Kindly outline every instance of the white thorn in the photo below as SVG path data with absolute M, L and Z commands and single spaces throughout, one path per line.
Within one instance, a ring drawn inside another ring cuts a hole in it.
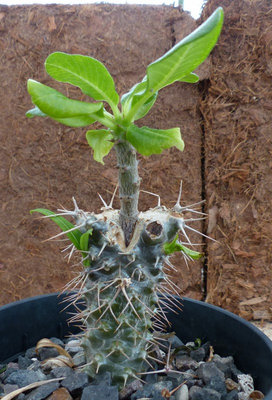
M 70 249 L 73 245 L 73 243 L 69 244 L 68 246 L 62 250 L 60 251 L 63 252 L 64 252 Z
M 200 232 L 193 228 L 189 226 L 185 225 L 187 229 L 188 229 L 202 236 L 215 242 L 219 242 L 218 241 L 208 236 L 201 232 Z
M 157 208 L 160 208 L 161 206 L 161 200 L 159 195 L 152 192 L 147 191 L 143 190 L 140 191 L 154 196 L 158 197 L 158 203 Z
M 100 194 L 98 192 L 98 195 L 103 204 L 106 209 L 109 208 L 109 207 L 104 200 Z
M 68 262 L 70 262 L 70 260 L 75 250 L 76 249 L 74 245 L 73 245 L 70 252 L 68 256 Z
M 184 212 L 189 212 L 198 214 L 202 215 L 206 215 L 207 216 L 208 214 L 203 212 L 188 208 L 183 209 Z
M 184 222 L 187 222 L 200 221 L 208 219 L 205 217 L 200 217 L 202 218 L 194 218 L 184 219 Z
M 186 239 L 187 239 L 189 245 L 190 244 L 191 246 L 191 242 L 187 234 L 186 235 L 186 231 L 185 231 L 183 226 L 181 224 L 181 230 Z M 186 227 L 188 228 L 187 225 Z
M 170 261 L 167 257 L 165 260 L 166 266 L 167 264 L 170 268 L 176 272 L 178 272 L 178 271 Z
M 182 209 L 182 208 L 180 204 L 182 192 L 182 183 L 183 183 L 181 179 L 180 185 L 178 197 L 177 201 L 174 207 L 173 208 L 174 211 L 180 212 Z
M 72 200 L 74 204 L 74 208 L 75 206 L 74 212 L 77 213 L 79 212 L 79 208 L 76 201 L 74 197 L 72 197 Z
M 204 203 L 205 201 L 206 200 L 201 200 L 201 201 L 191 204 L 187 206 L 182 207 L 183 210 L 186 210 L 190 208 L 188 207 L 193 207 Z
M 57 213 L 50 215 L 43 216 L 40 218 L 51 218 L 59 216 L 67 215 L 71 215 L 72 216 L 76 214 L 72 211 L 65 211 L 67 212 Z
M 189 267 L 186 255 L 183 253 L 182 253 L 186 266 L 189 271 Z
M 118 188 L 118 184 L 117 184 L 114 191 L 109 205 L 108 208 L 112 208 L 113 202 Z
M 97 257 L 101 257 L 100 256 L 107 245 L 107 244 L 108 243 L 104 242 L 97 256 Z
M 84 226 L 85 225 L 85 221 L 83 224 L 76 226 L 75 226 L 72 228 L 66 231 L 61 232 L 58 234 L 48 239 L 44 240 L 44 242 L 54 239 L 60 236 L 64 235 L 80 228 Z
M 124 295 L 129 304 L 133 311 L 139 319 L 139 320 L 143 320 L 142 319 L 137 312 L 132 303 L 129 297 L 126 292 L 125 288 L 123 287 L 121 288 Z

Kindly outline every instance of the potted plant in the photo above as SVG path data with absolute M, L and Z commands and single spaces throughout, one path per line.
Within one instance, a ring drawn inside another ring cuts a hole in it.
M 166 315 L 165 308 L 171 309 L 177 305 L 176 288 L 169 278 L 164 267 L 173 268 L 169 257 L 179 251 L 186 261 L 201 258 L 201 253 L 195 251 L 187 232 L 195 231 L 183 214 L 188 208 L 180 205 L 181 189 L 176 204 L 171 210 L 160 205 L 145 212 L 139 212 L 138 205 L 140 182 L 138 171 L 137 152 L 145 156 L 161 153 L 164 149 L 174 146 L 182 152 L 184 147 L 179 128 L 175 127 L 165 130 L 137 126 L 136 122 L 146 115 L 155 103 L 159 90 L 177 81 L 195 83 L 199 77 L 193 72 L 207 57 L 217 42 L 223 23 L 223 10 L 219 7 L 206 22 L 157 60 L 148 66 L 146 76 L 121 98 L 121 105 L 119 109 L 119 98 L 112 78 L 104 65 L 94 58 L 57 52 L 49 55 L 45 63 L 46 72 L 59 82 L 69 83 L 80 88 L 83 93 L 96 101 L 91 103 L 70 99 L 54 89 L 33 80 L 28 80 L 28 90 L 35 107 L 26 113 L 28 117 L 49 117 L 58 122 L 73 127 L 83 127 L 99 122 L 104 128 L 87 131 L 86 138 L 93 151 L 94 159 L 103 164 L 103 159 L 113 148 L 116 152 L 119 183 L 120 210 L 113 209 L 113 198 L 109 205 L 105 203 L 101 213 L 97 214 L 81 210 L 74 199 L 74 209 L 55 212 L 45 209 L 31 210 L 52 219 L 63 231 L 54 237 L 66 235 L 71 242 L 67 249 L 72 256 L 74 251 L 81 252 L 83 269 L 78 278 L 73 281 L 71 303 L 79 311 L 72 321 L 80 321 L 85 328 L 81 343 L 87 360 L 86 371 L 92 377 L 102 372 L 110 372 L 114 383 L 121 387 L 147 370 L 150 365 L 150 352 L 158 340 L 158 331 L 164 328 L 169 318 L 175 322 L 175 310 Z M 210 337 L 205 329 L 197 333 L 189 311 L 186 323 L 192 335 Z M 217 309 L 209 306 L 208 320 L 217 313 Z M 189 309 L 195 309 L 196 302 L 187 300 Z M 84 299 L 84 309 L 77 308 L 78 301 Z M 223 313 L 226 323 L 229 314 Z M 239 342 L 234 348 L 241 347 Z

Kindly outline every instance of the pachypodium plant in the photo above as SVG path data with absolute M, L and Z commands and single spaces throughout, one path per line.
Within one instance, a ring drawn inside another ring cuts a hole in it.
M 86 136 L 95 160 L 103 164 L 103 159 L 112 148 L 116 151 L 119 182 L 120 210 L 113 209 L 112 204 L 105 203 L 101 213 L 87 212 L 79 209 L 75 200 L 73 211 L 61 210 L 56 213 L 43 208 L 34 210 L 53 220 L 64 231 L 57 235 L 65 234 L 71 242 L 69 247 L 71 255 L 75 249 L 81 252 L 83 268 L 78 278 L 73 281 L 76 287 L 73 300 L 83 299 L 85 306 L 77 315 L 85 327 L 81 342 L 87 359 L 86 370 L 90 376 L 106 371 L 111 371 L 113 381 L 121 387 L 129 380 L 146 371 L 152 363 L 152 346 L 157 343 L 159 331 L 164 328 L 165 306 L 173 307 L 175 287 L 166 272 L 173 267 L 169 257 L 176 252 L 181 252 L 185 259 L 198 259 L 202 255 L 191 248 L 186 229 L 193 230 L 183 215 L 187 208 L 180 205 L 180 197 L 172 210 L 160 205 L 145 212 L 138 212 L 139 182 L 137 152 L 145 156 L 159 153 L 173 146 L 182 151 L 184 146 L 179 127 L 164 130 L 137 126 L 136 122 L 149 112 L 156 100 L 159 90 L 177 81 L 191 83 L 198 82 L 198 76 L 193 72 L 207 57 L 217 42 L 223 23 L 223 10 L 219 7 L 206 22 L 157 60 L 148 65 L 145 77 L 119 100 L 112 77 L 104 65 L 96 59 L 85 56 L 55 52 L 48 57 L 45 63 L 46 72 L 57 81 L 72 84 L 96 102 L 84 102 L 68 98 L 58 91 L 34 80 L 28 80 L 28 90 L 35 107 L 25 114 L 31 118 L 35 116 L 48 117 L 70 127 L 84 127 L 99 121 L 103 129 L 87 131 Z M 65 216 L 72 217 L 73 223 L 67 220 Z M 108 105 L 111 112 L 106 110 L 104 103 Z

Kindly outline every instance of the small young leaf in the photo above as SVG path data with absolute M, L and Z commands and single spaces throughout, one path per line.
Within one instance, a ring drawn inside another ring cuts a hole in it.
M 80 240 L 80 249 L 83 251 L 88 251 L 89 249 L 89 238 L 92 233 L 93 229 L 92 228 L 90 229 L 86 232 L 81 235 Z
M 129 142 L 134 146 L 139 153 L 145 156 L 149 156 L 152 154 L 159 154 L 165 149 L 175 146 L 182 152 L 184 148 L 184 143 L 181 137 L 180 130 L 179 128 L 168 129 L 168 130 L 153 129 L 146 127 L 142 127 L 140 128 L 134 125 L 132 125 L 128 128 L 126 137 Z
M 113 136 L 109 131 L 105 130 L 90 130 L 86 132 L 86 136 L 88 143 L 92 148 L 94 151 L 94 160 L 103 164 L 104 164 L 103 159 L 110 151 L 114 144 L 112 141 L 113 137 Z
M 30 211 L 31 215 L 34 212 L 38 212 L 46 216 L 49 216 L 51 220 L 55 222 L 61 229 L 64 233 L 65 232 L 75 227 L 74 226 L 74 225 L 63 217 L 61 216 L 55 216 L 54 217 L 55 213 L 47 209 L 39 208 Z M 77 229 L 76 229 L 71 232 L 69 232 L 66 234 L 69 239 L 74 245 L 77 249 L 81 250 L 80 243 L 80 239 L 82 235 L 82 233 Z
M 142 118 L 148 113 L 153 106 L 157 98 L 158 92 L 155 93 L 155 94 L 148 98 L 148 100 L 142 105 L 141 106 L 137 111 L 134 117 L 134 121 Z M 133 100 L 132 102 L 132 106 L 134 104 Z
M 80 127 L 89 125 L 96 121 L 98 116 L 103 114 L 103 103 L 88 103 L 70 99 L 65 96 L 56 90 L 38 82 L 30 79 L 28 82 L 28 91 L 31 96 L 33 103 L 37 106 L 40 111 L 55 120 L 69 126 L 76 127 Z
M 195 260 L 201 259 L 203 256 L 203 254 L 199 252 L 191 250 L 192 249 L 187 248 L 187 247 L 180 244 L 180 251 L 188 256 L 192 259 Z
M 110 104 L 118 105 L 119 97 L 116 91 L 114 82 L 110 74 L 104 65 L 99 61 L 91 57 L 80 55 L 73 55 L 60 52 L 56 52 L 49 55 L 45 63 L 45 68 L 49 75 L 60 82 L 69 83 L 80 88 L 84 94 L 86 94 L 96 100 L 108 102 Z
M 197 252 L 190 249 L 178 242 L 178 233 L 172 242 L 164 243 L 163 247 L 166 255 L 169 255 L 175 252 L 181 252 L 185 254 L 191 258 L 195 260 L 201 259 L 200 258 L 204 255 L 201 253 Z
M 47 117 L 47 114 L 43 113 L 37 106 L 35 108 L 31 109 L 26 112 L 26 116 L 29 118 L 32 118 L 36 116 L 43 117 Z
M 145 76 L 142 81 L 143 82 L 138 83 L 132 87 L 130 91 L 122 96 L 121 103 L 123 108 L 123 112 L 125 117 L 129 112 L 131 108 L 135 106 L 138 101 L 139 101 L 146 91 L 147 85 L 147 76 Z M 152 107 L 156 100 L 158 93 L 158 91 L 149 97 L 141 106 L 137 111 L 133 117 L 131 122 L 139 119 L 144 117 L 149 111 Z
M 92 233 L 93 229 L 89 229 L 89 230 L 81 235 L 80 240 L 80 249 L 84 252 L 82 253 L 83 259 L 86 258 L 86 253 L 89 249 L 89 238 Z M 90 261 L 89 259 L 85 259 L 83 262 L 83 265 L 87 267 L 88 266 L 90 266 Z

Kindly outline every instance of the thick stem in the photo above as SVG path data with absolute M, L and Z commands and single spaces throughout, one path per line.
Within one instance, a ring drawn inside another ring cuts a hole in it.
M 132 236 L 138 217 L 138 204 L 140 180 L 138 174 L 138 162 L 136 158 L 136 151 L 130 143 L 126 141 L 119 140 L 115 145 L 115 148 L 117 156 L 117 163 L 119 171 L 119 195 L 121 204 L 120 211 L 120 224 L 124 233 L 125 241 L 126 245 L 128 246 Z

